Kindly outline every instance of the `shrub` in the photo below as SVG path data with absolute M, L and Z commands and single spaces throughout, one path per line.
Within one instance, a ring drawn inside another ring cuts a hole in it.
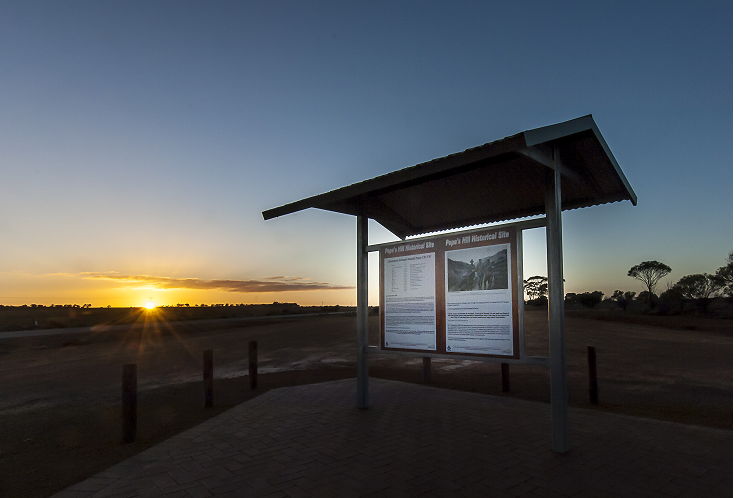
M 604 297 L 604 293 L 600 291 L 594 291 L 592 292 L 588 292 L 580 293 L 576 295 L 576 301 L 582 305 L 588 308 L 592 309 L 601 302 L 603 297 Z
M 660 314 L 672 314 L 681 311 L 683 307 L 683 297 L 682 293 L 678 287 L 672 285 L 659 296 L 657 303 L 657 307 Z
M 694 274 L 685 276 L 680 279 L 674 287 L 685 297 L 693 300 L 698 308 L 705 313 L 712 298 L 718 296 L 722 291 L 725 285 L 725 281 L 718 276 L 705 274 Z
M 526 305 L 542 307 L 544 307 L 548 306 L 548 300 L 547 296 L 542 296 L 534 299 L 531 299 L 526 301 Z
M 619 290 L 615 290 L 612 295 L 610 299 L 616 303 L 620 307 L 624 310 L 626 310 L 635 297 L 635 292 L 630 291 L 626 292 Z

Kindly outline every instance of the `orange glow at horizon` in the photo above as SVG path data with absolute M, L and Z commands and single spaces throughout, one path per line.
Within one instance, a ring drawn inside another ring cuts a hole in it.
M 16 306 L 37 304 L 45 307 L 54 306 L 91 304 L 93 308 L 114 307 L 118 308 L 143 307 L 148 302 L 153 302 L 155 306 L 175 306 L 179 304 L 194 306 L 218 304 L 269 304 L 275 302 L 294 302 L 302 306 L 338 305 L 347 306 L 356 303 L 356 289 L 304 290 L 277 292 L 254 292 L 244 293 L 219 290 L 134 288 L 106 280 L 96 280 L 84 278 L 77 274 L 27 275 L 16 272 L 0 274 L 0 283 L 7 288 L 4 293 L 0 293 L 0 305 Z M 378 284 L 377 273 L 371 272 L 369 283 L 369 304 L 373 306 L 378 304 Z

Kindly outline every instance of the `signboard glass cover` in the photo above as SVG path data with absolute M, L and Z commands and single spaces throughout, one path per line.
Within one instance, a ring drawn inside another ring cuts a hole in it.
M 435 268 L 435 252 L 404 256 L 397 256 L 384 259 L 385 347 L 427 350 L 435 351 L 436 347 L 435 269 Z
M 446 323 L 446 352 L 481 353 L 495 355 L 513 355 L 513 340 L 512 301 L 510 279 L 510 244 L 493 245 L 445 251 Z
M 405 350 L 452 354 L 508 357 L 518 358 L 518 303 L 519 299 L 516 236 L 516 227 L 506 225 L 502 227 L 450 234 L 389 245 L 380 248 L 380 285 L 381 349 Z

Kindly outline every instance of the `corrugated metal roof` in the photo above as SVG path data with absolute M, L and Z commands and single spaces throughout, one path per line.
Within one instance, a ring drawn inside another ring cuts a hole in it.
M 399 237 L 544 214 L 545 186 L 552 167 L 552 149 L 558 147 L 562 174 L 562 208 L 566 210 L 626 200 L 636 204 L 637 198 L 591 116 L 587 115 L 576 119 L 523 132 L 479 146 L 268 210 L 262 213 L 266 220 L 309 208 L 316 208 L 353 215 L 361 215 L 375 220 Z

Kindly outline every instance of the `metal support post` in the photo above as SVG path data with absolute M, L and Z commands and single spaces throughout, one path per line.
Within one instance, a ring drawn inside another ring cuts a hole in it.
M 520 357 L 522 358 L 526 356 L 524 336 L 524 305 L 524 286 L 523 263 L 523 228 L 519 227 L 516 231 L 517 256 L 516 260 L 517 270 L 517 279 L 518 297 L 517 295 L 518 308 L 519 340 L 518 345 Z
M 568 400 L 565 349 L 564 301 L 562 239 L 561 192 L 561 176 L 557 166 L 560 162 L 559 149 L 554 147 L 554 171 L 550 172 L 545 195 L 545 208 L 547 223 L 546 229 L 547 243 L 548 293 L 549 350 L 553 445 L 553 450 L 561 454 L 569 451 L 568 423 Z
M 369 406 L 368 350 L 368 253 L 367 249 L 368 243 L 368 218 L 364 216 L 357 216 L 357 407 L 363 409 Z
M 502 392 L 510 392 L 509 371 L 509 363 L 501 363 L 502 388 Z

